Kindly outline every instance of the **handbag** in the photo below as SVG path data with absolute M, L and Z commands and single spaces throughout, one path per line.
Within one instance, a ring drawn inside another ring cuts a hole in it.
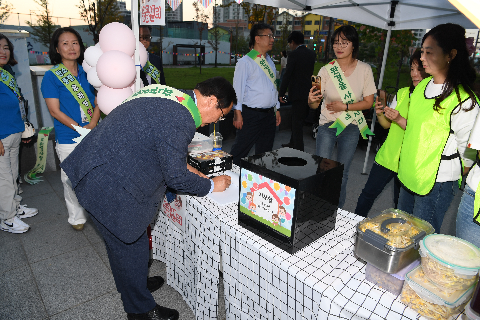
M 27 118 L 28 112 L 28 100 L 26 100 L 22 97 L 19 98 L 20 109 L 22 114 L 22 118 L 24 119 L 25 129 L 23 133 L 21 138 L 24 139 L 28 139 L 35 135 L 35 129 L 32 123 L 29 122 Z

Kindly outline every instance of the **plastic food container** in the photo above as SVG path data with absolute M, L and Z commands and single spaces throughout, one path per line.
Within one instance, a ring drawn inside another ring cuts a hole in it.
M 468 242 L 459 238 L 447 235 L 437 234 L 433 234 L 426 237 L 421 241 L 420 246 L 421 263 L 426 276 L 435 284 L 447 290 L 457 290 L 466 289 L 473 285 L 478 279 L 478 273 L 480 269 L 480 249 Z
M 374 218 L 369 218 L 362 221 L 357 224 L 357 230 L 355 248 L 355 253 L 358 257 L 385 272 L 391 274 L 398 272 L 419 258 L 418 247 L 420 240 L 427 235 L 433 233 L 434 229 L 429 223 L 399 210 L 393 209 L 387 209 L 378 216 Z
M 420 265 L 407 274 L 401 296 L 401 301 L 411 308 L 429 319 L 441 320 L 445 320 L 462 312 L 465 306 L 473 293 L 474 285 L 466 290 L 446 291 L 432 283 L 425 275 Z
M 465 307 L 465 314 L 468 320 L 480 320 L 480 314 L 477 313 L 471 308 L 470 303 L 466 303 L 468 304 Z
M 403 287 L 406 274 L 407 273 L 420 264 L 420 260 L 416 260 L 406 267 L 395 274 L 389 274 L 382 271 L 372 265 L 367 263 L 365 271 L 365 279 L 368 281 L 373 283 L 383 289 L 384 289 L 397 296 L 401 293 Z

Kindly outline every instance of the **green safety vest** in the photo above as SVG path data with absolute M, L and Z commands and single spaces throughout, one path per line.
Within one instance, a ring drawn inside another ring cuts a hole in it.
M 451 114 L 460 102 L 457 97 L 455 90 L 445 99 L 440 104 L 442 108 L 439 113 L 433 109 L 435 98 L 429 99 L 425 98 L 425 91 L 427 84 L 432 80 L 432 76 L 421 81 L 415 89 L 410 98 L 410 104 L 415 107 L 409 108 L 408 115 L 408 121 L 404 136 L 404 142 L 401 149 L 398 176 L 403 185 L 418 195 L 426 195 L 431 191 L 435 183 L 443 151 L 451 131 Z M 462 85 L 458 85 L 460 99 L 462 103 L 469 98 Z
M 398 172 L 398 166 L 403 139 L 405 131 L 397 123 L 392 121 L 387 138 L 376 155 L 375 160 L 378 164 L 394 172 Z M 410 98 L 409 100 L 410 87 L 406 87 L 398 90 L 396 97 L 397 104 L 395 109 L 399 112 L 401 116 L 407 119 Z

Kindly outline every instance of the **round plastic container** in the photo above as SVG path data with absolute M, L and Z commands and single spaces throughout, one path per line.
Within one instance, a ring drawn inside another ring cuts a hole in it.
M 468 320 L 480 320 L 480 314 L 477 313 L 471 309 L 470 303 L 466 303 L 468 304 L 465 307 L 465 314 Z
M 222 145 L 223 139 L 222 135 L 218 132 L 213 132 L 210 134 L 210 138 L 213 142 L 213 150 L 211 151 L 217 151 L 222 149 Z
M 437 234 L 433 234 L 425 237 L 420 243 L 420 247 L 421 263 L 426 277 L 435 284 L 444 289 L 452 291 L 459 290 L 464 290 L 472 286 L 478 279 L 478 273 L 480 269 L 480 249 L 468 242 L 459 238 L 447 235 Z

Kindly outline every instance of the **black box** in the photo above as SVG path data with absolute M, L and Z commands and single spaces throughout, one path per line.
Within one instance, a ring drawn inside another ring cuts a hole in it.
M 277 150 L 241 159 L 240 186 L 240 193 L 238 209 L 238 218 L 239 224 L 249 230 L 280 248 L 292 254 L 334 229 L 335 225 L 343 173 L 343 164 L 329 159 L 323 158 L 290 148 L 282 148 Z
M 188 155 L 187 159 L 187 163 L 197 169 L 201 172 L 205 174 L 209 174 L 227 170 L 231 170 L 232 166 L 233 157 L 229 154 L 221 150 L 213 151 L 191 154 Z

